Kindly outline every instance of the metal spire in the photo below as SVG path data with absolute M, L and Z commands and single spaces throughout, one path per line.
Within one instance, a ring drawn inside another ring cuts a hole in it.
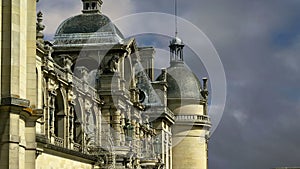
M 175 1 L 175 37 L 177 37 L 178 33 L 178 29 L 177 26 L 178 28 L 177 23 L 177 0 L 173 0 Z
M 183 49 L 184 45 L 182 41 L 178 36 L 178 29 L 177 6 L 177 0 L 174 0 L 175 4 L 175 36 L 170 42 L 170 46 L 169 44 L 170 50 L 170 61 L 171 65 L 173 64 L 182 63 L 183 61 Z

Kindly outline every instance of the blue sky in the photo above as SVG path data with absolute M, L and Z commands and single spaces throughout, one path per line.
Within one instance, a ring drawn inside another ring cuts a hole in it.
M 212 42 L 218 52 L 224 67 L 227 80 L 227 101 L 222 120 L 217 129 L 213 134 L 209 144 L 209 164 L 211 169 L 262 169 L 280 166 L 300 166 L 299 160 L 300 138 L 299 134 L 300 126 L 300 54 L 300 0 L 184 0 L 178 0 L 178 10 L 179 16 L 190 21 L 205 33 Z M 103 12 L 113 20 L 123 16 L 140 12 L 152 12 L 173 13 L 173 0 L 104 0 Z M 53 0 L 49 1 L 41 0 L 38 4 L 38 9 L 43 11 L 44 15 L 46 28 L 45 33 L 47 39 L 51 40 L 57 27 L 62 21 L 70 16 L 81 13 L 81 0 Z M 160 28 L 174 31 L 169 27 Z

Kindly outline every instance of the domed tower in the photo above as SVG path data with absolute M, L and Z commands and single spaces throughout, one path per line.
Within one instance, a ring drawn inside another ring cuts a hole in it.
M 122 34 L 119 30 L 110 19 L 106 15 L 102 14 L 101 10 L 102 0 L 82 0 L 83 6 L 82 14 L 77 15 L 69 18 L 62 22 L 58 28 L 55 34 L 54 41 L 55 39 L 54 45 L 55 51 L 66 51 L 66 49 L 81 50 L 83 46 L 87 47 L 88 46 L 93 47 L 91 46 L 108 45 L 114 45 L 122 43 L 124 38 Z
M 172 142 L 173 150 L 172 148 L 173 163 L 172 165 L 173 169 L 208 169 L 207 159 L 208 157 L 207 150 L 208 150 L 207 145 L 208 138 L 211 125 L 207 112 L 207 97 L 208 93 L 207 88 L 207 79 L 203 78 L 203 87 L 198 79 L 185 64 L 183 58 L 183 51 L 184 45 L 181 39 L 176 36 L 170 43 L 170 66 L 167 70 L 167 76 L 166 78 L 168 87 L 167 90 L 167 99 L 168 107 L 174 114 L 176 118 L 175 123 L 172 128 Z M 162 74 L 158 79 L 159 81 L 162 77 Z

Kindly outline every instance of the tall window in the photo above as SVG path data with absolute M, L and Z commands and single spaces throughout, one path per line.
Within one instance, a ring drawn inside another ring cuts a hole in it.
M 77 101 L 75 106 L 73 122 L 74 125 L 73 130 L 73 139 L 75 143 L 82 144 L 83 135 L 82 130 L 82 113 L 80 103 Z
M 58 89 L 57 94 L 55 101 L 54 119 L 54 132 L 55 136 L 62 138 L 64 138 L 65 120 L 64 103 L 62 95 L 60 91 Z
M 92 9 L 96 9 L 96 3 L 94 1 L 92 4 Z
M 88 10 L 90 7 L 89 3 L 85 3 L 85 8 L 84 9 Z

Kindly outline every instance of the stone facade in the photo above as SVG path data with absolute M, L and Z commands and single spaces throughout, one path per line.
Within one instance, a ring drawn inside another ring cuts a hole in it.
M 183 44 L 177 36 L 170 44 L 171 68 L 163 69 L 159 78 L 155 80 L 153 67 L 155 55 L 155 50 L 151 47 L 138 47 L 134 38 L 126 39 L 114 24 L 100 11 L 102 0 L 82 0 L 83 6 L 82 14 L 68 19 L 61 24 L 57 30 L 53 43 L 44 40 L 43 14 L 39 11 L 36 16 L 36 0 L 1 0 L 1 52 L 1 73 L 0 140 L 0 168 L 7 169 L 62 169 L 79 168 L 84 169 L 107 168 L 126 169 L 124 168 L 166 169 L 207 168 L 207 144 L 210 125 L 210 121 L 206 111 L 207 107 L 207 91 L 205 78 L 202 86 L 197 78 L 185 66 L 183 59 Z M 179 71 L 187 73 L 179 77 Z

